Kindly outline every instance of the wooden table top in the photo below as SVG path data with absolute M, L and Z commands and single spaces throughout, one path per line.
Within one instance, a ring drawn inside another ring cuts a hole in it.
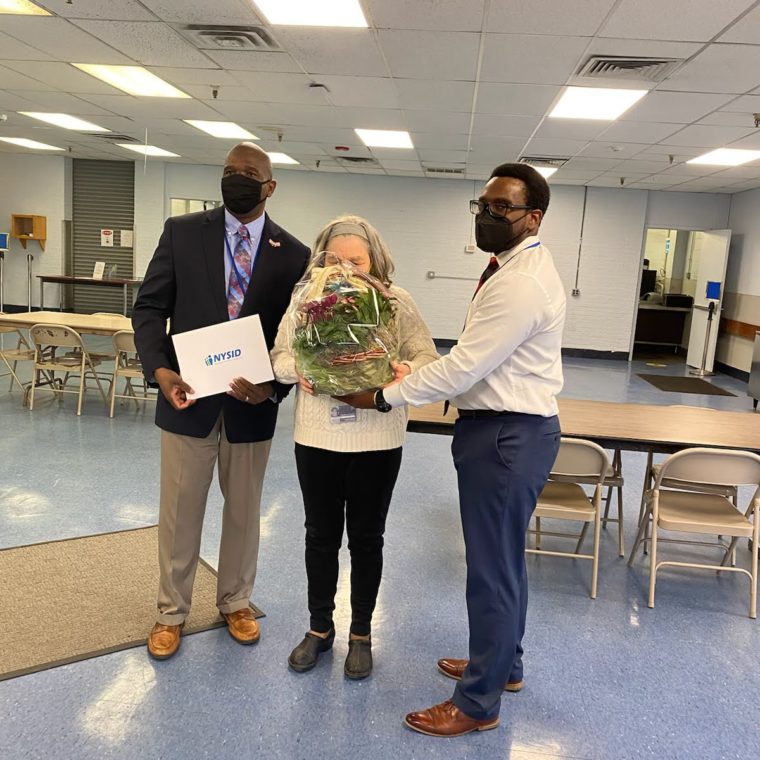
M 66 326 L 80 333 L 109 336 L 121 330 L 132 330 L 131 320 L 123 316 L 100 316 L 65 312 L 43 311 L 35 311 L 11 314 L 0 314 L 0 326 L 8 326 L 24 329 L 28 329 L 37 324 L 53 324 Z
M 563 436 L 590 439 L 608 448 L 620 448 L 628 450 L 652 450 L 667 453 L 694 446 L 749 450 L 760 453 L 760 415 L 750 412 L 723 411 L 699 407 L 653 405 L 559 398 L 560 419 Z M 429 432 L 450 434 L 458 412 L 451 407 L 446 417 L 442 416 L 443 406 L 441 402 L 418 408 L 410 408 L 409 430 L 413 432 Z
M 142 283 L 142 279 L 105 277 L 99 279 L 91 277 L 87 277 L 66 275 L 37 275 L 37 278 L 44 282 L 70 284 L 97 285 L 117 287 L 122 287 L 125 285 L 136 285 Z

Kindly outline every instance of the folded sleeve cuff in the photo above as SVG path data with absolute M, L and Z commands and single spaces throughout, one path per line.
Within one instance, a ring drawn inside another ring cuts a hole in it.
M 383 398 L 394 408 L 404 405 L 407 403 L 401 392 L 402 381 L 383 389 Z

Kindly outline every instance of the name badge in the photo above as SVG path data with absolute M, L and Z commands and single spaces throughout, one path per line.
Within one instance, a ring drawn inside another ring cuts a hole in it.
M 344 404 L 332 406 L 330 410 L 330 422 L 334 424 L 350 423 L 355 422 L 357 418 L 356 409 L 350 405 Z

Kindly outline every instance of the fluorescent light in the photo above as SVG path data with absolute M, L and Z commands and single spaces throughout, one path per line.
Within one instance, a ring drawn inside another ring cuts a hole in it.
M 23 115 L 66 129 L 89 132 L 109 132 L 112 131 L 70 115 L 58 113 L 28 112 L 17 112 Z
M 554 174 L 557 170 L 557 167 L 539 166 L 528 164 L 545 178 L 547 178 Z
M 268 152 L 267 154 L 270 159 L 271 163 L 276 164 L 298 164 L 301 163 L 284 153 L 278 152 Z
M 358 27 L 367 28 L 368 24 L 358 0 L 323 0 L 319 3 L 312 0 L 255 0 L 256 4 L 269 23 L 275 25 L 350 27 Z
M 48 16 L 52 14 L 38 6 L 29 0 L 0 0 L 0 14 L 10 14 L 27 15 Z
M 74 63 L 73 66 L 129 94 L 137 96 L 150 97 L 189 98 L 191 97 L 140 66 L 84 64 Z
M 47 150 L 60 151 L 65 149 L 24 138 L 20 138 L 0 137 L 1 141 L 27 148 L 38 150 Z
M 568 87 L 551 113 L 549 118 L 567 118 L 593 120 L 615 120 L 646 94 L 649 90 L 573 87 Z
M 760 151 L 722 148 L 707 153 L 686 162 L 690 164 L 701 164 L 727 166 L 736 166 L 756 160 L 760 158 Z
M 260 139 L 247 130 L 232 122 L 195 120 L 183 120 L 188 124 L 217 138 L 257 140 Z
M 128 144 L 117 143 L 118 147 L 124 148 L 146 156 L 167 157 L 179 157 L 179 155 L 151 145 L 137 144 Z
M 410 149 L 414 148 L 410 135 L 407 131 L 385 130 L 355 129 L 355 131 L 367 147 L 376 147 L 397 148 Z

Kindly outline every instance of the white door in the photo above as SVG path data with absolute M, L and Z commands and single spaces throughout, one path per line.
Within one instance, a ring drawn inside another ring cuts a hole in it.
M 706 371 L 712 371 L 718 334 L 722 300 L 724 294 L 725 278 L 731 234 L 731 230 L 713 230 L 703 232 L 702 246 L 699 256 L 699 265 L 687 357 L 687 365 L 697 368 L 701 367 L 704 350 L 708 319 L 708 308 L 711 301 L 715 303 L 715 307 L 710 334 L 705 367 Z M 708 282 L 720 284 L 720 297 L 716 299 L 708 298 L 706 293 Z

